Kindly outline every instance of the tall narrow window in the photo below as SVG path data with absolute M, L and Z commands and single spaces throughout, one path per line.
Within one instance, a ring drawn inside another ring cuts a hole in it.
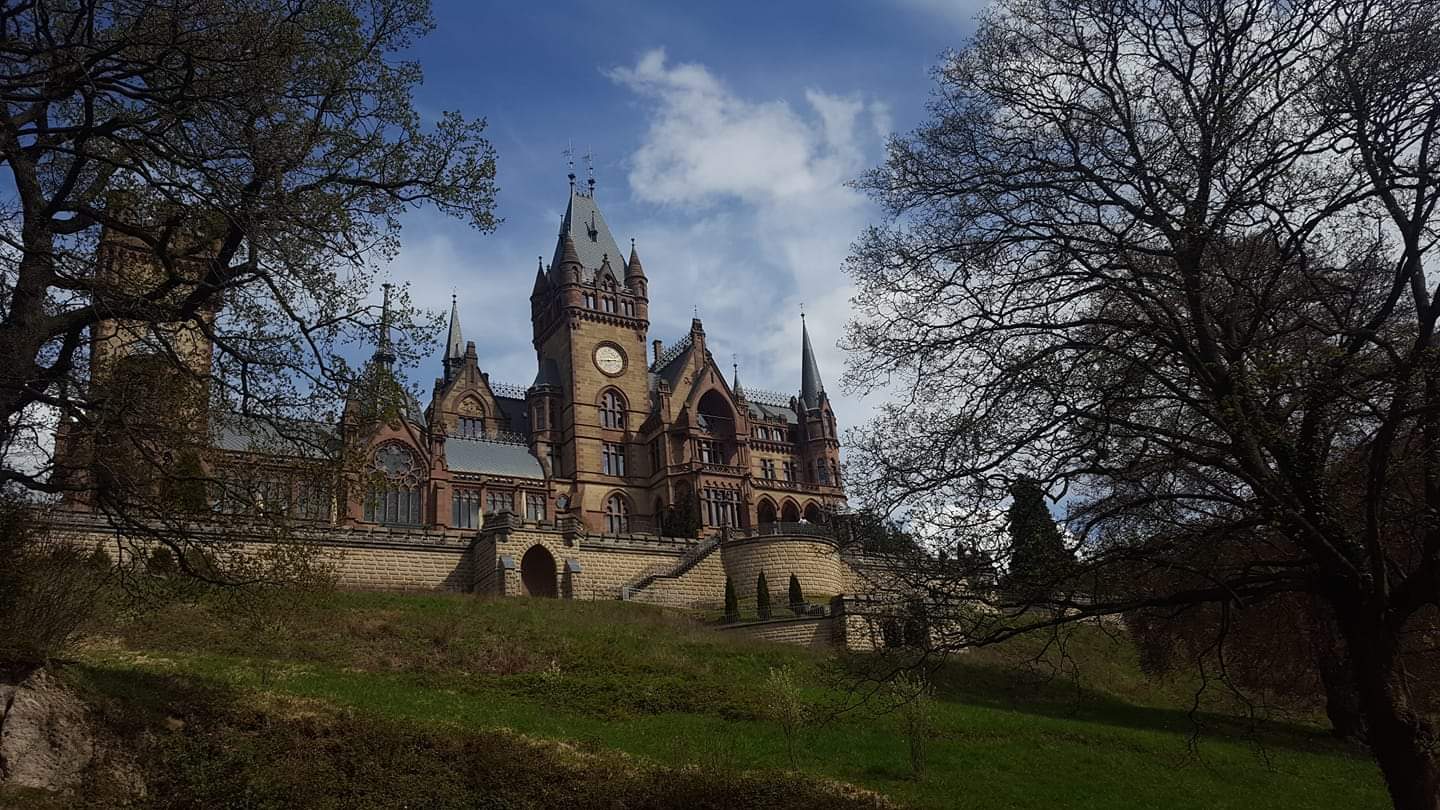
M 526 519 L 530 521 L 539 522 L 543 522 L 546 518 L 546 495 L 530 493 L 526 495 Z
M 603 443 L 602 448 L 602 468 L 605 475 L 620 476 L 625 476 L 625 454 L 623 445 L 616 443 Z
M 627 501 L 618 493 L 610 496 L 605 503 L 606 532 L 610 534 L 625 534 L 629 532 L 629 509 Z
M 602 298 L 603 306 L 604 311 L 608 313 L 616 313 L 616 302 L 614 298 L 607 296 Z
M 621 429 L 625 428 L 625 402 L 622 396 L 616 391 L 612 389 L 604 392 L 601 398 L 600 407 L 601 425 L 606 428 Z
M 739 502 L 739 495 L 737 491 L 716 487 L 707 487 L 702 490 L 702 503 L 706 525 L 721 527 L 726 526 L 739 526 L 738 508 Z
M 765 479 L 776 479 L 776 465 L 774 459 L 762 459 L 761 462 L 762 470 L 762 474 Z
M 512 492 L 486 490 L 485 498 L 485 514 L 498 514 L 504 512 L 514 512 Z
M 390 525 L 415 525 L 420 523 L 420 496 L 418 487 L 392 486 L 379 487 L 371 492 L 365 503 L 365 517 L 367 521 Z
M 329 520 L 331 515 L 331 506 L 332 498 L 330 489 L 327 484 L 308 481 L 300 481 L 297 485 L 296 514 L 299 518 L 307 520 Z
M 783 461 L 783 478 L 787 481 L 792 481 L 796 480 L 796 466 L 794 461 Z
M 588 309 L 596 309 L 596 296 L 591 293 L 585 293 L 583 296 L 584 306 Z
M 481 499 L 479 490 L 458 488 L 452 491 L 452 523 L 454 527 L 472 529 L 481 527 L 480 510 Z

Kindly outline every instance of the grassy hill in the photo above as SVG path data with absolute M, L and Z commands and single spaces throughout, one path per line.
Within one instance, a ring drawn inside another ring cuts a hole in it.
M 679 613 L 623 603 L 509 600 L 348 593 L 294 606 L 286 622 L 236 622 L 206 605 L 177 607 L 92 641 L 66 672 L 100 711 L 101 722 L 131 746 L 154 807 L 591 807 L 833 807 L 900 806 L 979 808 L 1355 808 L 1387 806 L 1380 776 L 1363 753 L 1334 742 L 1317 726 L 1294 721 L 1252 727 L 1220 711 L 1190 716 L 1191 691 L 1183 684 L 1155 685 L 1139 675 L 1127 644 L 1089 627 L 1068 645 L 1080 677 L 1043 680 L 1021 663 L 1037 651 L 1022 645 L 970 653 L 937 673 L 928 770 L 913 778 L 897 717 L 874 699 L 858 705 L 854 668 L 808 650 L 734 640 Z M 764 709 L 769 672 L 787 666 L 824 722 L 803 730 L 793 772 L 783 734 Z M 115 800 L 102 777 L 90 792 L 98 804 Z

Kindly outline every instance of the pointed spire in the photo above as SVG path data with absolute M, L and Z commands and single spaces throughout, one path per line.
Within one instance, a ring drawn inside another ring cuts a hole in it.
M 732 354 L 732 368 L 733 372 L 732 385 L 732 392 L 736 399 L 744 400 L 746 396 L 738 374 L 738 363 Z
M 802 324 L 802 371 L 801 404 L 806 409 L 818 408 L 824 395 L 824 390 L 814 353 L 808 333 L 808 329 L 803 310 L 801 314 Z
M 544 293 L 548 286 L 545 270 L 543 262 L 543 257 L 537 257 L 537 273 L 535 282 L 532 288 L 532 298 L 540 295 Z
M 372 359 L 378 364 L 389 369 L 396 359 L 391 344 L 389 318 L 391 284 L 387 282 L 382 285 L 383 292 L 382 309 L 377 338 L 377 347 Z
M 632 237 L 630 255 L 626 267 L 626 278 L 627 282 L 633 278 L 644 278 L 644 272 L 636 248 L 634 239 Z
M 458 302 L 456 294 L 452 293 L 452 306 L 450 317 L 445 359 L 450 360 L 463 359 L 464 353 L 464 345 L 458 311 Z
M 561 279 L 567 278 L 572 274 L 579 273 L 583 266 L 580 259 L 569 228 L 563 229 L 560 236 L 561 242 L 561 259 L 558 265 L 554 269 L 562 274 Z

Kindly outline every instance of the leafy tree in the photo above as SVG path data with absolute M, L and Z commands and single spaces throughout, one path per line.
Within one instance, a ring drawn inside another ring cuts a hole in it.
M 756 587 L 757 613 L 760 620 L 767 620 L 771 618 L 770 596 L 768 588 L 768 583 L 763 569 L 757 577 Z
M 844 542 L 857 547 L 867 554 L 892 555 L 908 555 L 920 552 L 920 548 L 914 537 L 897 522 L 877 510 L 861 509 L 836 520 L 838 533 Z
M 694 538 L 699 536 L 701 526 L 698 509 L 693 498 L 683 497 L 666 509 L 662 519 L 662 533 L 666 536 L 675 537 Z
M 87 501 L 139 543 L 166 542 L 184 570 L 187 544 L 220 542 L 222 535 L 191 532 L 197 498 L 216 481 L 197 482 L 195 460 L 210 451 L 205 422 L 230 413 L 283 442 L 334 456 L 333 433 L 312 426 L 334 425 L 339 401 L 359 380 L 342 358 L 349 345 L 375 340 L 378 308 L 369 299 L 377 266 L 398 250 L 401 216 L 429 204 L 486 232 L 494 227 L 494 159 L 481 122 L 446 112 L 427 125 L 411 101 L 421 70 L 401 56 L 433 25 L 427 0 L 359 0 L 172 3 L 62 0 L 4 6 L 0 67 L 0 160 L 12 185 L 0 204 L 5 248 L 0 254 L 0 483 Z M 394 355 L 414 358 L 421 327 L 401 290 L 391 310 Z M 53 451 L 47 441 L 57 418 L 62 426 Z M 110 335 L 99 329 L 104 318 L 122 324 Z
M 862 180 L 888 218 L 861 237 L 851 258 L 859 315 L 849 331 L 849 379 L 861 392 L 888 385 L 923 394 L 892 405 L 852 448 L 852 489 L 875 509 L 968 522 L 978 552 L 1010 486 L 1028 475 L 1068 497 L 1067 527 L 1082 550 L 1064 585 L 1045 594 L 977 591 L 916 556 L 908 588 L 928 588 L 957 630 L 943 634 L 951 650 L 1103 615 L 1204 605 L 1226 611 L 1289 594 L 1324 607 L 1346 652 L 1369 744 L 1397 808 L 1440 808 L 1436 722 L 1422 711 L 1404 650 L 1440 591 L 1440 366 L 1434 362 L 1440 307 L 1433 238 L 1440 214 L 1440 97 L 1440 19 L 1425 4 L 1396 0 L 1201 3 L 997 0 L 968 45 L 938 66 L 930 118 L 912 134 L 891 141 L 886 164 Z
M 788 595 L 789 605 L 792 611 L 797 615 L 803 613 L 805 605 L 805 600 L 798 577 L 793 573 L 791 573 L 788 586 Z
M 724 615 L 723 620 L 727 623 L 732 623 L 739 620 L 739 609 L 737 596 L 730 578 L 727 576 L 725 582 L 724 605 Z
M 1066 548 L 1060 531 L 1045 504 L 1044 493 L 1036 482 L 1028 478 L 1020 478 L 1008 490 L 1012 501 L 1007 513 L 1007 528 L 1010 540 L 1009 586 L 1022 592 L 1022 596 L 1036 597 L 1046 595 L 1065 579 L 1073 558 Z

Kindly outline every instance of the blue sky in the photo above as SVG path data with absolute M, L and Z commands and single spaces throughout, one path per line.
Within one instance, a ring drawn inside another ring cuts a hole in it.
M 436 30 L 413 49 L 426 77 L 415 102 L 428 117 L 453 108 L 488 120 L 488 135 L 498 152 L 500 229 L 484 236 L 430 211 L 407 218 L 401 252 L 387 270 L 393 280 L 408 282 L 417 305 L 447 309 L 452 288 L 459 296 L 465 338 L 476 342 L 482 367 L 496 380 L 528 384 L 536 368 L 528 317 L 528 296 L 538 255 L 550 257 L 566 197 L 566 145 L 573 144 L 582 184 L 585 151 L 593 153 L 598 200 L 620 244 L 634 237 L 651 283 L 651 337 L 671 342 L 686 332 L 694 306 L 704 321 L 711 350 L 723 365 L 737 354 L 745 385 L 789 393 L 799 388 L 799 307 L 804 303 L 824 378 L 845 427 L 865 420 L 870 407 L 840 390 L 844 359 L 836 345 L 849 313 L 849 284 L 840 267 L 851 242 L 876 213 L 846 182 L 881 161 L 884 135 L 918 125 L 931 87 L 928 71 L 945 48 L 961 46 L 979 5 L 922 0 L 737 3 L 612 2 L 488 3 L 436 1 Z M 422 389 L 438 371 L 437 358 L 411 374 Z

